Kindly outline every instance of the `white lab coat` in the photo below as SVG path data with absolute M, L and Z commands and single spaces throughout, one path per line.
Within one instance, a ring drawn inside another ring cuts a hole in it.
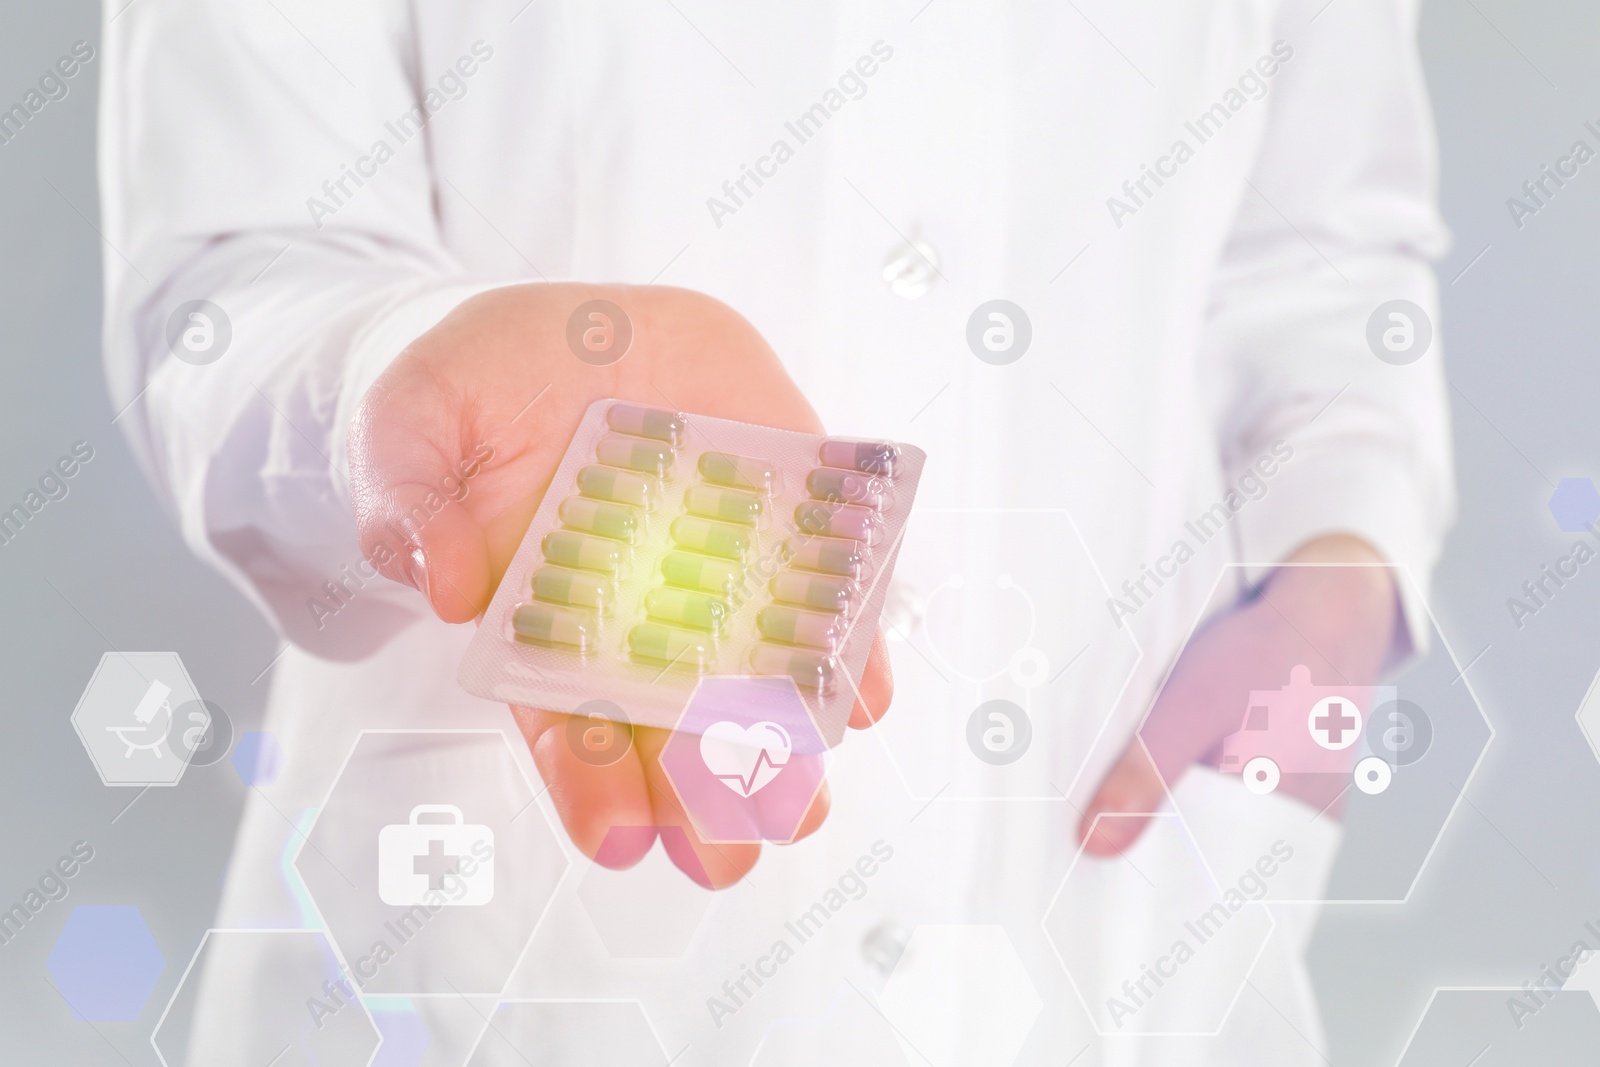
M 1041 924 L 1073 858 L 1077 814 L 1135 726 L 1226 562 L 1271 563 L 1319 532 L 1353 531 L 1425 579 L 1453 509 L 1440 347 L 1400 368 L 1367 350 L 1366 319 L 1385 300 L 1437 307 L 1431 260 L 1446 240 L 1434 206 L 1436 161 L 1409 0 L 1003 3 L 749 5 L 487 0 L 474 4 L 146 2 L 108 5 L 100 152 L 106 239 L 106 366 L 122 427 L 192 547 L 270 615 L 290 644 L 274 673 L 267 720 L 288 755 L 283 775 L 248 805 L 218 926 L 319 924 L 283 862 L 291 817 L 321 803 L 360 728 L 513 727 L 505 710 L 461 692 L 453 675 L 470 633 L 430 619 L 418 594 L 377 579 L 320 628 L 307 603 L 359 556 L 346 486 L 345 425 L 363 392 L 401 347 L 478 289 L 537 278 L 671 284 L 709 292 L 746 315 L 771 343 L 832 432 L 911 440 L 930 453 L 891 608 L 896 704 L 878 730 L 851 736 L 832 758 L 833 816 L 812 841 L 766 851 L 751 880 L 714 900 L 683 958 L 669 962 L 608 959 L 575 890 L 589 864 L 578 856 L 508 990 L 528 998 L 634 1000 L 681 1063 L 818 1062 L 875 1062 L 898 1029 L 909 1061 L 980 1063 L 1016 1046 L 1026 1061 L 1095 1064 L 1316 1064 L 1323 1039 L 1300 959 L 1314 912 L 1287 905 L 1218 1037 L 1099 1039 Z M 1035 993 L 1005 987 L 1006 1002 L 1043 1006 L 1008 1022 L 976 1008 L 1003 966 L 955 969 L 937 951 L 906 953 L 895 981 L 944 968 L 953 999 L 936 1015 L 877 1010 L 888 972 L 862 945 L 870 930 L 1000 923 Z M 893 843 L 897 858 L 761 998 L 717 1028 L 704 1004 L 766 933 L 806 906 L 878 838 Z M 1293 448 L 1266 488 L 1118 626 L 1107 605 L 1280 439 Z M 1236 820 L 1251 841 L 1303 810 L 1193 771 L 1176 797 L 1191 819 Z M 1010 769 L 987 768 L 966 750 L 967 715 L 994 696 L 1028 707 L 1035 751 Z M 1084 928 L 1107 943 L 1139 939 L 1144 917 L 1123 904 L 1131 864 L 1080 864 Z M 968 350 L 968 316 L 995 297 L 1016 302 L 1031 320 L 1032 346 L 1015 364 L 991 366 Z M 232 347 L 210 366 L 174 359 L 165 338 L 172 308 L 204 297 L 231 319 Z M 436 1038 L 427 1062 L 448 1062 L 482 1025 L 477 1014 L 419 1000 Z M 590 1062 L 596 1046 L 551 1026 L 539 1062 Z M 640 884 L 641 904 L 683 895 L 658 851 Z M 1337 842 L 1331 831 L 1292 876 L 1314 898 Z M 905 296 L 884 277 L 897 254 L 924 275 Z

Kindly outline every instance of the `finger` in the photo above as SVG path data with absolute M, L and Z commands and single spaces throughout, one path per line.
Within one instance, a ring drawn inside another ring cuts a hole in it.
M 444 621 L 454 623 L 469 621 L 486 609 L 494 588 L 487 543 L 482 528 L 459 503 L 441 498 L 437 491 L 408 486 L 396 490 L 398 519 L 385 524 L 402 531 L 406 539 L 405 554 L 400 560 L 404 580 L 424 594 L 435 613 Z
M 755 865 L 760 853 L 760 844 L 709 843 L 700 836 L 678 798 L 659 759 L 670 732 L 654 728 L 634 727 L 634 742 L 648 788 L 654 823 L 661 828 L 660 837 L 670 858 L 689 877 L 707 888 L 720 889 L 737 882 Z
M 849 720 L 850 728 L 864 729 L 874 724 L 887 712 L 893 693 L 893 682 L 891 666 L 885 639 L 881 630 L 875 636 Z
M 373 459 L 363 453 L 360 470 L 352 469 L 351 486 L 361 552 L 384 576 L 421 591 L 436 614 L 447 622 L 464 622 L 476 616 L 487 606 L 493 587 L 487 541 L 480 524 L 463 505 L 471 489 L 470 480 L 481 471 L 481 458 L 475 455 L 450 466 L 434 457 L 410 456 L 394 464 L 394 470 L 372 471 Z M 404 479 L 390 480 L 397 472 Z
M 797 841 L 809 836 L 822 826 L 831 810 L 831 791 L 825 779 L 819 786 L 818 791 L 799 828 L 791 839 L 790 843 Z
M 787 777 L 817 775 L 818 787 L 803 812 L 798 810 L 794 796 L 770 791 L 757 792 L 753 798 L 755 803 L 757 830 L 764 839 L 782 844 L 797 842 L 815 832 L 826 819 L 831 807 L 831 796 L 826 780 L 821 777 L 822 756 L 814 755 L 792 755 L 783 770 Z
M 1167 796 L 1166 787 L 1140 738 L 1135 736 L 1105 777 L 1080 822 L 1077 836 L 1087 852 L 1100 856 L 1117 855 L 1134 844 L 1148 824 L 1149 818 L 1127 817 L 1154 813 L 1160 809 Z
M 584 855 L 607 867 L 622 869 L 637 863 L 649 850 L 655 839 L 655 831 L 644 832 L 636 828 L 653 828 L 656 822 L 641 761 L 634 744 L 611 764 L 597 765 L 581 759 L 568 737 L 573 716 L 513 706 L 512 711 L 569 837 Z M 626 828 L 627 833 L 612 833 L 619 828 Z M 617 730 L 631 729 L 618 723 Z

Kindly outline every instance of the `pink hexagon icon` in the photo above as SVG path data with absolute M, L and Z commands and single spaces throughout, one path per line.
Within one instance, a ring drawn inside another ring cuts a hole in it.
M 1474 774 L 1494 733 L 1473 690 L 1472 668 L 1484 655 L 1458 660 L 1408 569 L 1393 565 L 1338 564 L 1352 573 L 1377 570 L 1387 575 L 1404 615 L 1397 635 L 1416 655 L 1396 643 L 1391 663 L 1336 666 L 1283 615 L 1261 573 L 1280 574 L 1322 564 L 1230 565 L 1224 567 L 1165 678 L 1149 700 L 1137 735 L 1211 870 L 1241 870 L 1280 839 L 1302 856 L 1292 875 L 1274 880 L 1267 895 L 1271 901 L 1401 901 L 1409 896 Z M 1206 770 L 1188 771 L 1206 763 L 1230 776 L 1256 797 L 1204 788 Z M 1236 802 L 1264 815 L 1289 802 L 1300 806 L 1304 818 L 1233 818 Z M 1328 834 L 1341 826 L 1347 831 L 1335 856 Z M 1248 625 L 1223 630 L 1223 619 Z M 1119 827 L 1131 839 L 1136 822 Z M 1263 642 L 1261 632 L 1279 635 Z
M 1278 690 L 1250 691 L 1248 705 L 1239 729 L 1223 739 L 1219 767 L 1224 773 L 1242 773 L 1247 790 L 1261 795 L 1276 790 L 1282 773 L 1344 775 L 1357 768 L 1355 782 L 1365 792 L 1380 792 L 1388 786 L 1389 764 L 1380 759 L 1382 780 L 1365 781 L 1361 776 L 1371 765 L 1350 752 L 1374 710 L 1397 699 L 1394 686 L 1313 686 L 1310 670 L 1303 664 L 1292 667 L 1287 685 Z
M 711 676 L 701 679 L 661 752 L 660 761 L 679 800 L 699 835 L 710 843 L 788 842 L 795 838 L 823 782 L 825 742 L 793 680 L 786 677 Z

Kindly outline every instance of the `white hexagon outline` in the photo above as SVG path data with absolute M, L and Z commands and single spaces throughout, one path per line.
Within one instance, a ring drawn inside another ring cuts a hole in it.
M 340 968 L 341 975 L 348 974 L 350 969 L 332 936 L 326 929 L 210 927 L 203 934 L 149 1037 L 152 1048 L 161 1067 L 171 1067 L 156 1042 L 156 1037 L 189 979 L 190 974 L 212 934 L 310 935 L 321 937 L 327 944 Z M 381 1048 L 384 1037 L 363 997 L 358 995 L 354 998 L 378 1039 L 364 1067 L 370 1067 Z
M 488 1032 L 492 1027 L 495 1013 L 504 1005 L 532 1004 L 630 1004 L 637 1008 L 661 1055 L 665 1064 L 670 1065 L 676 1062 L 677 1057 L 669 1057 L 656 1027 L 640 998 L 599 997 L 591 998 L 556 997 L 535 998 L 523 997 L 499 997 L 488 1014 L 483 1017 L 483 1025 L 462 1062 L 467 1065 L 471 1063 Z
M 203 699 L 202 695 L 190 676 L 180 654 L 174 651 L 126 651 L 114 649 L 103 653 L 72 712 L 69 719 L 103 785 L 109 788 L 169 788 L 178 785 L 189 765 L 189 759 L 180 758 L 178 773 L 171 782 L 108 782 L 93 749 L 84 735 L 78 719 L 95 681 L 109 657 L 150 656 L 171 656 L 177 664 L 178 668 L 191 692 L 195 693 L 197 699 Z M 177 756 L 177 749 L 169 745 L 170 750 Z
M 1277 929 L 1276 918 L 1270 906 L 1263 900 L 1251 901 L 1261 906 L 1269 921 L 1269 927 L 1248 967 L 1241 976 L 1238 987 L 1218 1022 L 1217 1029 L 1210 1031 L 1102 1031 L 1095 1012 L 1088 1003 L 1047 925 L 1049 917 L 1056 907 L 1069 879 L 1086 852 L 1087 836 L 1079 847 L 1061 882 L 1041 916 L 1040 926 L 1044 939 L 1056 956 L 1098 1037 L 1105 1038 L 1208 1038 L 1218 1036 L 1226 1025 L 1243 991 Z M 1108 817 L 1176 818 L 1194 847 L 1194 852 L 1207 878 L 1221 897 L 1223 893 L 1222 887 L 1181 812 L 1174 810 L 1143 814 L 1098 812 L 1091 823 L 1091 836 L 1100 819 Z
M 715 901 L 715 891 L 708 891 L 691 880 L 696 889 L 702 890 L 705 902 L 683 951 L 673 956 L 641 956 L 619 955 L 611 951 L 599 929 L 599 923 L 595 921 L 593 912 L 583 898 L 582 887 L 591 875 L 625 872 L 609 871 L 592 860 L 583 866 L 583 872 L 575 880 L 572 895 L 577 901 L 578 906 L 584 913 L 610 961 L 664 961 L 684 959 L 703 928 L 712 905 Z M 659 824 L 654 826 L 658 837 L 662 828 Z
M 1475 992 L 1509 993 L 1521 995 L 1527 991 L 1519 987 L 1505 986 L 1436 986 L 1431 992 L 1395 1061 L 1395 1067 L 1401 1067 L 1423 1024 L 1429 1015 L 1440 993 Z M 1589 992 L 1592 1000 L 1600 1007 L 1600 1000 L 1595 997 L 1592 991 L 1576 990 L 1557 990 L 1557 992 L 1570 992 L 1574 993 Z
M 1099 749 L 1100 742 L 1114 720 L 1146 654 L 1130 626 L 1119 623 L 1112 628 L 1125 635 L 1135 654 L 1115 694 L 1109 702 L 1096 733 L 1084 750 L 1084 754 L 1065 789 L 1055 788 L 1062 798 L 1070 795 Z M 1102 591 L 1110 598 L 1113 594 L 1103 570 L 1084 537 L 1071 510 L 1066 508 L 1029 508 L 1026 513 L 1034 515 L 1060 515 L 1065 517 Z M 914 800 L 930 801 L 939 797 L 948 786 L 942 787 L 930 796 L 921 796 L 914 791 L 891 747 L 883 734 L 868 730 L 883 749 L 907 795 Z M 1050 795 L 1019 796 L 978 794 L 952 797 L 957 800 L 1010 802 L 1054 800 Z M 918 514 L 1013 514 L 1017 509 L 997 508 L 931 508 L 919 510 Z M 859 688 L 847 675 L 856 699 L 860 700 Z
M 298 868 L 298 861 L 353 755 L 366 735 L 495 735 L 505 745 L 512 764 L 533 795 L 529 805 L 537 810 L 551 832 L 564 862 L 563 870 L 511 967 L 500 990 L 486 993 L 477 992 L 419 993 L 397 991 L 374 995 L 415 999 L 454 999 L 459 998 L 500 999 L 520 969 L 541 926 L 575 866 L 568 849 L 565 832 L 553 823 L 538 802 L 547 792 L 547 787 L 536 788 L 516 758 L 515 751 L 503 730 L 494 728 L 445 729 L 441 728 L 370 728 L 359 731 L 334 777 L 322 802 L 315 809 L 315 816 L 303 832 L 295 828 L 300 839 L 288 863 L 306 892 L 307 897 L 330 942 L 337 944 L 314 894 Z
M 1489 732 L 1469 772 L 1459 787 L 1455 787 L 1457 795 L 1441 823 L 1427 852 L 1412 878 L 1404 896 L 1400 898 L 1301 898 L 1273 897 L 1274 903 L 1289 904 L 1389 905 L 1408 903 L 1464 798 L 1498 732 L 1466 675 L 1476 657 L 1465 669 L 1459 669 L 1456 680 L 1464 685 L 1474 708 Z M 1439 644 L 1454 666 L 1460 663 L 1408 566 L 1400 563 L 1357 563 L 1303 562 L 1290 565 L 1297 567 L 1346 567 L 1361 568 L 1380 567 L 1395 572 L 1408 582 L 1422 611 L 1427 617 Z M 1203 614 L 1196 619 L 1168 665 L 1159 685 L 1154 688 L 1133 736 L 1145 749 L 1142 732 L 1155 703 L 1169 682 L 1183 650 L 1187 648 L 1201 625 L 1209 621 Z M 1267 564 L 1237 561 L 1223 564 L 1203 605 L 1212 603 L 1220 584 L 1230 572 L 1270 572 L 1286 565 L 1282 562 Z M 1181 810 L 1168 784 L 1163 779 L 1164 797 L 1173 810 Z
M 1574 718 L 1582 735 L 1584 736 L 1597 760 L 1600 761 L 1600 742 L 1590 732 L 1584 721 L 1584 713 L 1592 700 L 1597 702 L 1596 709 L 1600 712 L 1600 671 L 1597 671 L 1595 677 L 1581 699 L 1574 713 Z
M 702 676 L 686 701 L 662 749 L 662 754 L 675 737 L 688 736 L 680 729 L 705 682 L 732 679 L 788 682 L 805 714 L 822 748 L 816 755 L 823 763 L 823 773 L 800 815 L 794 833 L 798 832 L 827 782 L 827 753 L 831 750 L 817 723 L 815 714 L 792 678 L 786 675 L 719 674 Z M 661 769 L 681 810 L 688 816 L 692 827 L 703 843 L 711 845 L 763 844 L 785 845 L 795 843 L 793 835 L 783 840 L 763 839 L 754 842 L 746 839 L 712 839 L 703 835 L 667 764 L 663 760 Z
M 1037 1026 L 1049 1003 L 1040 992 L 1015 941 L 1005 923 L 995 922 L 961 923 L 957 922 L 914 923 L 906 944 L 906 950 L 921 930 L 933 928 L 996 929 L 1010 946 L 1015 961 L 1021 968 L 1028 985 L 1039 1005 L 1025 1034 L 1021 1051 L 1026 1049 L 1027 1041 Z M 868 999 L 868 1004 L 888 1025 L 897 1045 L 903 1050 L 910 1047 L 924 1062 L 932 1062 L 909 1039 L 897 1025 L 890 1020 L 879 1005 Z M 881 1001 L 883 991 L 891 983 L 898 968 L 898 962 L 885 979 L 883 988 L 874 992 L 874 998 Z M 757 1046 L 756 1055 L 763 1046 L 771 1028 L 770 1024 Z M 814 1015 L 801 1018 L 818 1019 L 826 1017 Z M 750 1063 L 754 1063 L 756 1057 L 753 1053 Z M 858 988 L 857 993 L 867 999 Z M 902 1057 L 909 1063 L 911 1057 Z
M 836 984 L 830 1000 L 818 1011 L 811 1014 L 782 1016 L 770 1021 L 763 1029 L 747 1063 L 747 1067 L 754 1067 L 764 1051 L 767 1041 L 773 1039 L 776 1029 L 773 1023 L 781 1021 L 790 1029 L 804 1028 L 818 1030 L 834 1018 L 842 1003 L 849 1003 L 851 994 L 848 984 Z M 900 1045 L 900 1039 L 894 1037 L 895 1028 L 858 989 L 855 994 L 889 1027 L 885 1032 Z M 954 925 L 950 924 L 926 924 L 931 925 Z M 999 925 L 995 924 L 971 924 L 976 925 Z

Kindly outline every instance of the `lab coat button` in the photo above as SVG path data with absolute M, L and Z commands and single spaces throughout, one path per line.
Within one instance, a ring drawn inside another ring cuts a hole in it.
M 892 250 L 883 267 L 883 277 L 895 294 L 907 299 L 917 299 L 925 294 L 939 276 L 940 259 L 932 246 L 921 240 L 904 242 Z
M 910 939 L 910 931 L 903 926 L 892 921 L 885 921 L 871 928 L 863 937 L 861 950 L 865 959 L 887 976 L 893 972 Z

